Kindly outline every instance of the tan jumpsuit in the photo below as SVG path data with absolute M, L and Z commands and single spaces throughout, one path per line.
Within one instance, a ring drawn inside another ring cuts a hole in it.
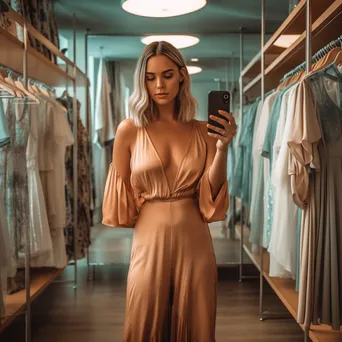
M 217 270 L 212 241 L 207 222 L 224 220 L 228 205 L 228 182 L 224 183 L 215 199 L 212 198 L 208 174 L 209 167 L 205 170 L 207 150 L 205 141 L 197 121 L 195 119 L 190 139 L 182 160 L 172 189 L 170 189 L 162 162 L 145 128 L 139 128 L 136 144 L 131 157 L 131 184 L 125 184 L 112 163 L 106 183 L 103 211 L 103 224 L 115 227 L 134 227 L 134 232 L 130 266 L 128 274 L 124 336 L 124 342 L 215 342 Z

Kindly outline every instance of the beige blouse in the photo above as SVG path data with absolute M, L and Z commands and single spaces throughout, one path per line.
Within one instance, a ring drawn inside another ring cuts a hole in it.
M 130 163 L 131 171 L 130 184 L 127 184 L 116 170 L 115 165 L 111 164 L 106 182 L 103 206 L 103 224 L 114 227 L 134 227 L 141 207 L 145 201 L 160 199 L 169 200 L 186 197 L 196 197 L 198 201 L 198 206 L 204 222 L 211 222 L 224 220 L 229 203 L 227 180 L 223 183 L 215 199 L 213 198 L 209 181 L 209 172 L 210 166 L 206 168 L 207 154 L 207 146 L 197 121 L 195 119 L 189 144 L 186 148 L 174 182 L 173 189 L 169 186 L 162 162 L 145 128 L 138 128 L 136 144 L 132 154 Z
M 316 114 L 316 110 L 311 89 L 306 80 L 303 80 L 299 86 L 297 93 L 295 109 L 291 132 L 289 137 L 288 144 L 290 151 L 289 158 L 288 171 L 291 178 L 291 189 L 295 203 L 302 209 L 306 209 L 309 195 L 309 176 L 310 168 L 319 169 L 320 161 L 319 163 L 318 144 L 321 139 L 321 132 L 318 120 Z

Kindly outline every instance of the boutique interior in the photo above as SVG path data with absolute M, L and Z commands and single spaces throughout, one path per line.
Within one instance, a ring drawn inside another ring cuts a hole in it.
M 237 133 L 229 147 L 227 170 L 230 204 L 224 221 L 209 223 L 218 271 L 216 342 L 260 341 L 265 342 L 342 342 L 342 336 L 342 70 L 342 0 L 172 0 L 97 0 L 0 0 L 0 342 L 66 342 L 74 340 L 106 342 L 121 342 L 124 330 L 126 280 L 129 267 L 134 229 L 108 227 L 102 224 L 102 205 L 117 127 L 123 120 L 130 117 L 129 102 L 134 86 L 134 71 L 139 57 L 150 42 L 165 40 L 177 47 L 184 57 L 191 80 L 191 90 L 198 103 L 197 120 L 208 121 L 208 92 L 215 90 L 230 91 L 231 109 L 238 126 Z M 178 340 L 173 342 L 190 342 L 194 339 Z

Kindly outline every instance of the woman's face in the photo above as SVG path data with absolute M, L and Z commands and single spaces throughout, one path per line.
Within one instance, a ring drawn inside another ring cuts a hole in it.
M 182 81 L 182 77 L 177 66 L 167 57 L 163 55 L 157 56 L 150 57 L 147 64 L 145 80 L 147 89 L 150 97 L 154 100 L 157 105 L 161 106 L 165 106 L 174 101 L 179 91 L 180 82 Z

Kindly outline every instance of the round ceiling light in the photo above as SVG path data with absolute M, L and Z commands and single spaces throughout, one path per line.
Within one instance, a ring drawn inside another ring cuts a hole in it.
M 158 18 L 179 16 L 197 11 L 204 7 L 207 4 L 207 0 L 172 0 L 174 1 L 166 0 L 121 0 L 122 8 L 126 11 L 132 14 L 140 16 Z
M 184 35 L 159 35 L 155 36 L 148 36 L 141 39 L 142 43 L 146 45 L 148 45 L 153 42 L 158 41 L 167 41 L 178 49 L 180 49 L 193 46 L 199 43 L 200 40 L 197 37 Z
M 197 74 L 201 72 L 202 72 L 202 68 L 201 68 L 197 66 L 187 66 L 187 69 L 190 75 Z

